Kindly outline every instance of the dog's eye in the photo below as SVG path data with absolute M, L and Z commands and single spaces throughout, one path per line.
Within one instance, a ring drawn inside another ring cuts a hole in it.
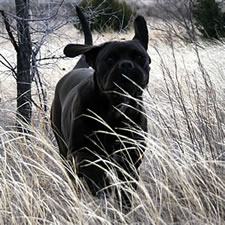
M 141 55 L 138 55 L 136 56 L 137 60 L 141 61 L 145 60 L 145 56 Z
M 113 57 L 108 57 L 106 60 L 108 64 L 113 64 L 114 61 Z

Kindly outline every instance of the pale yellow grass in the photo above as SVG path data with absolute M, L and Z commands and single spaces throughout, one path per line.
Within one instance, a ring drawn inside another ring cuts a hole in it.
M 224 45 L 218 44 L 200 43 L 200 47 L 196 49 L 194 44 L 160 42 L 156 31 L 152 37 L 150 31 L 149 53 L 152 59 L 150 81 L 148 89 L 145 93 L 144 101 L 146 105 L 149 129 L 146 140 L 147 146 L 145 157 L 140 169 L 140 179 L 137 192 L 131 191 L 134 204 L 132 210 L 127 214 L 123 213 L 119 205 L 114 202 L 114 198 L 95 198 L 91 196 L 85 186 L 80 182 L 75 186 L 68 180 L 60 160 L 56 144 L 48 124 L 39 111 L 34 108 L 33 125 L 29 127 L 31 133 L 26 135 L 17 133 L 12 127 L 15 120 L 15 82 L 13 78 L 7 75 L 4 67 L 0 66 L 0 96 L 1 100 L 0 119 L 0 136 L 1 140 L 0 153 L 0 224 L 136 224 L 166 224 L 221 225 L 225 224 L 225 107 L 224 98 L 225 68 Z M 47 87 L 49 103 L 50 107 L 56 83 L 64 74 L 72 69 L 77 59 L 64 59 L 40 68 L 41 73 Z M 63 47 L 69 42 L 82 43 L 82 36 L 70 27 L 66 27 L 59 33 L 51 37 L 42 50 L 42 56 L 62 55 Z M 129 38 L 132 34 L 111 34 L 103 35 L 94 34 L 94 43 L 100 43 L 106 40 Z M 1 43 L 2 48 L 9 59 L 13 62 L 15 56 L 9 43 Z M 121 186 L 115 175 L 111 172 L 111 177 L 117 189 Z M 34 88 L 34 100 L 37 94 Z

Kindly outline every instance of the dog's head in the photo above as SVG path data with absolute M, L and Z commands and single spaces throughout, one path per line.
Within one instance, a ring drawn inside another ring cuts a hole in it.
M 103 93 L 109 95 L 114 105 L 120 104 L 121 100 L 124 104 L 124 97 L 119 97 L 118 96 L 118 92 L 122 96 L 125 94 L 133 97 L 137 97 L 141 95 L 143 89 L 147 86 L 149 78 L 150 62 L 150 58 L 147 52 L 148 44 L 148 32 L 145 19 L 141 16 L 139 16 L 134 20 L 135 35 L 133 40 L 117 42 L 107 42 L 103 44 L 95 46 L 82 45 L 78 44 L 70 44 L 65 47 L 64 52 L 67 57 L 74 57 L 83 54 L 86 56 L 86 61 L 95 71 L 95 80 L 96 84 Z

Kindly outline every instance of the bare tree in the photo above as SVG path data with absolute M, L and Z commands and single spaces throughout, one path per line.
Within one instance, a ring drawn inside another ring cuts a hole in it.
M 45 61 L 48 65 L 51 60 L 55 61 L 63 56 L 54 56 L 50 54 L 49 57 L 43 56 L 40 53 L 42 47 L 48 40 L 48 36 L 54 33 L 62 27 L 72 21 L 76 24 L 76 18 L 74 17 L 75 11 L 75 4 L 64 4 L 64 0 L 59 0 L 51 1 L 47 3 L 39 4 L 32 3 L 32 9 L 30 6 L 30 0 L 15 0 L 15 5 L 16 7 L 15 14 L 11 12 L 0 11 L 8 36 L 8 38 L 16 51 L 17 57 L 16 68 L 0 53 L 0 63 L 2 64 L 12 71 L 17 83 L 17 121 L 22 121 L 29 124 L 31 122 L 32 110 L 32 104 L 47 112 L 47 93 L 40 75 L 40 63 L 44 64 Z M 35 82 L 39 95 L 39 103 L 37 103 L 32 99 L 31 90 L 32 82 Z M 19 123 L 17 123 L 20 127 Z
M 15 0 L 16 6 L 17 26 L 17 33 L 18 41 L 17 45 L 14 40 L 14 47 L 17 53 L 17 117 L 24 122 L 30 123 L 31 119 L 32 112 L 31 93 L 31 82 L 32 84 L 31 75 L 31 67 L 30 60 L 31 62 L 32 44 L 30 34 L 29 21 L 28 23 L 29 15 L 29 0 Z

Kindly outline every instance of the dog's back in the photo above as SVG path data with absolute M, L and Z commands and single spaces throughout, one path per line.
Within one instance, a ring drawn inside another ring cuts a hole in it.
M 81 56 L 81 57 L 73 69 L 73 70 L 68 73 L 60 79 L 56 86 L 55 90 L 55 94 L 51 109 L 51 121 L 56 140 L 59 147 L 61 156 L 66 159 L 67 155 L 67 150 L 68 146 L 66 146 L 65 139 L 64 135 L 63 134 L 61 124 L 62 104 L 65 100 L 65 98 L 69 95 L 67 94 L 73 90 L 71 89 L 74 89 L 80 84 L 91 76 L 93 75 L 93 69 L 89 68 L 89 66 L 87 63 L 84 55 Z M 76 9 L 77 15 L 81 23 L 82 28 L 84 35 L 84 41 L 85 45 L 93 45 L 93 41 L 91 31 L 88 23 L 85 17 L 78 6 Z

